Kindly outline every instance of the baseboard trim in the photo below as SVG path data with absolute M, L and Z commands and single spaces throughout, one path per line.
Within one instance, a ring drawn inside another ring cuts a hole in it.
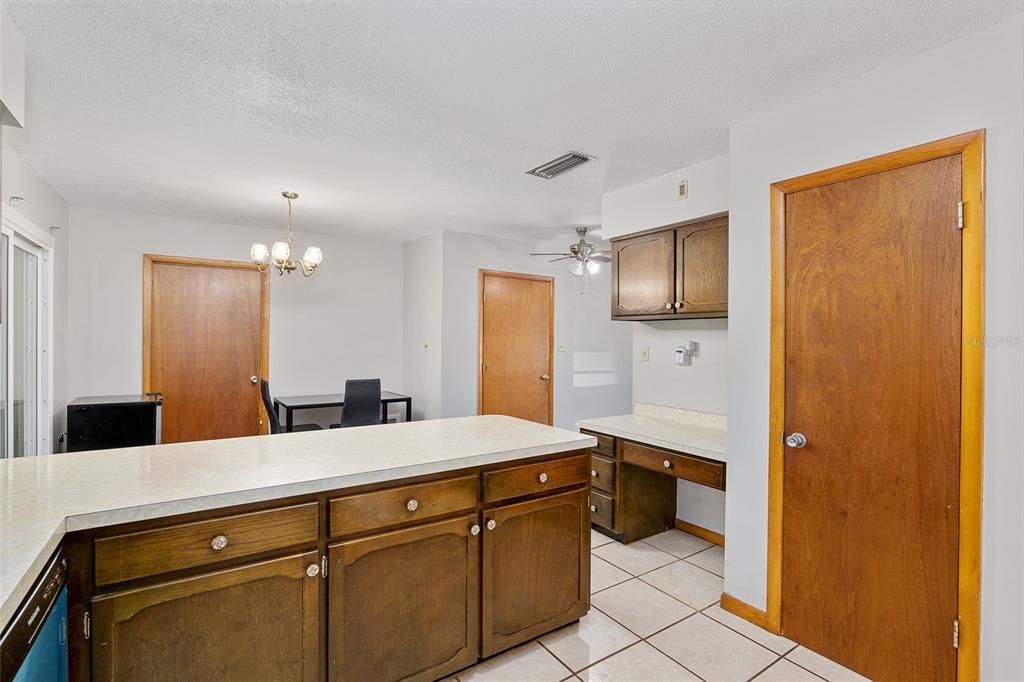
M 724 610 L 768 631 L 775 632 L 769 625 L 767 612 L 752 606 L 741 600 L 727 593 L 723 592 L 720 599 L 720 607 Z
M 725 538 L 723 534 L 719 533 L 688 522 L 678 518 L 675 518 L 675 527 L 682 531 L 701 538 L 720 546 L 725 547 Z

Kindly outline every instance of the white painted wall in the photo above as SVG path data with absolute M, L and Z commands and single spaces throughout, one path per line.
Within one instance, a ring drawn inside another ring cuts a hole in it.
M 727 319 L 652 322 L 620 322 L 633 328 L 632 356 L 634 401 L 726 415 L 728 379 L 727 373 L 728 323 Z M 609 238 L 726 211 L 729 205 L 729 156 L 720 156 L 602 195 L 602 236 Z M 678 481 L 676 517 L 720 533 L 725 531 L 725 493 L 686 481 Z M 700 343 L 700 354 L 689 368 L 675 365 L 674 350 L 690 340 Z M 678 198 L 678 185 L 684 178 L 688 183 L 688 198 Z M 650 349 L 650 362 L 640 362 L 641 348 Z
M 562 251 L 575 239 L 575 234 L 567 233 L 540 244 L 458 232 L 445 232 L 443 278 L 443 357 L 442 416 L 461 416 L 477 413 L 478 311 L 478 273 L 481 268 L 555 276 L 555 386 L 554 425 L 574 429 L 577 419 L 627 413 L 631 410 L 631 331 L 626 324 L 611 322 L 609 311 L 609 267 L 590 278 L 586 289 L 581 288 L 582 280 L 569 274 L 564 263 L 548 264 L 544 259 L 528 256 L 531 250 Z M 573 355 L 575 351 L 608 353 L 618 376 L 616 383 L 600 386 L 574 387 Z M 566 345 L 566 352 L 557 352 L 560 344 Z
M 978 128 L 987 128 L 986 335 L 991 345 L 986 352 L 984 487 L 982 579 L 982 680 L 1024 680 L 1024 632 L 1021 616 L 1024 611 L 1024 522 L 1022 457 L 1024 400 L 1024 191 L 1024 18 L 1019 15 L 1009 21 L 734 125 L 730 135 L 730 263 L 729 408 L 726 590 L 745 602 L 764 608 L 766 591 L 768 382 L 769 378 L 769 186 L 772 182 Z
M 295 242 L 300 250 L 313 242 L 322 248 L 325 260 L 319 271 L 308 279 L 298 274 L 271 277 L 270 332 L 270 379 L 273 392 L 279 395 L 342 391 L 347 378 L 381 377 L 383 388 L 403 392 L 403 250 L 401 244 L 352 240 L 301 232 L 301 213 Z M 142 265 L 144 253 L 245 260 L 252 241 L 272 242 L 283 237 L 284 227 L 269 229 L 192 221 L 149 215 L 75 208 L 71 210 L 72 239 L 69 278 L 69 359 L 68 396 L 127 393 L 141 391 Z M 340 415 L 329 411 L 315 416 L 322 423 L 336 421 Z
M 51 264 L 53 271 L 53 290 L 51 298 L 53 309 L 53 342 L 51 350 L 53 357 L 52 434 L 51 440 L 52 448 L 56 451 L 59 434 L 63 432 L 66 414 L 64 408 L 67 401 L 67 366 L 68 280 L 69 208 L 62 196 L 26 162 L 24 158 L 9 143 L 5 136 L 1 146 L 3 187 L 0 193 L 2 204 L 0 211 L 9 204 L 9 197 L 13 195 L 25 199 L 17 204 L 17 211 L 41 229 L 48 230 L 52 225 L 62 228 L 52 231 L 55 242 Z
M 414 414 L 416 419 L 432 419 L 441 417 L 442 351 L 442 290 L 443 232 L 436 232 L 404 245 L 403 309 L 404 313 L 404 384 L 413 398 Z

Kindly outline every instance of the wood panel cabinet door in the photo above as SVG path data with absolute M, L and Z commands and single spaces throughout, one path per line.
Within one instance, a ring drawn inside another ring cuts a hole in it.
M 589 543 L 590 511 L 587 503 L 588 489 L 583 489 L 521 503 L 492 508 L 484 511 L 482 612 L 483 654 L 488 656 L 580 618 L 589 609 Z
M 474 663 L 479 655 L 479 623 L 480 529 L 478 516 L 474 514 L 335 544 L 329 547 L 328 643 L 330 679 L 335 682 L 434 680 Z
M 676 232 L 676 285 L 675 310 L 676 314 L 726 312 L 728 308 L 728 216 L 723 216 L 698 223 L 678 228 Z
M 612 265 L 612 317 L 671 314 L 675 297 L 674 255 L 675 247 L 675 230 L 669 229 L 613 242 Z
M 92 627 L 93 679 L 103 682 L 137 680 L 149 681 L 214 680 L 247 682 L 265 680 L 312 682 L 319 679 L 320 578 L 318 553 L 310 552 L 98 597 L 93 600 Z

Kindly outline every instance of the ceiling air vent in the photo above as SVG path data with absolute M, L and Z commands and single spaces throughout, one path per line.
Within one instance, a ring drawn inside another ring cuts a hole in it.
M 592 159 L 593 158 L 578 152 L 570 152 L 527 171 L 526 173 L 538 177 L 545 179 L 551 179 L 568 171 Z

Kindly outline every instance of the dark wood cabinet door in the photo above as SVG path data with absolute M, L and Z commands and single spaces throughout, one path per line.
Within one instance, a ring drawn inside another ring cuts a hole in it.
M 589 609 L 589 542 L 590 512 L 588 504 L 588 489 L 583 489 L 521 503 L 492 508 L 484 511 L 482 615 L 483 655 L 488 656 L 579 618 Z
M 675 300 L 676 314 L 701 313 L 725 313 L 728 309 L 728 216 L 723 216 L 676 229 L 676 293 Z
M 474 514 L 334 544 L 329 547 L 328 643 L 330 679 L 335 682 L 434 680 L 474 663 L 479 655 L 479 623 L 480 529 L 478 516 Z
M 312 682 L 319 679 L 320 565 L 318 553 L 311 552 L 96 597 L 93 601 L 92 626 L 93 679 L 101 682 L 137 680 L 155 681 L 208 680 L 238 681 L 269 680 Z M 317 567 L 315 576 L 306 574 L 310 566 Z
M 674 269 L 675 233 L 673 228 L 613 242 L 612 265 L 612 317 L 671 314 L 675 296 Z

